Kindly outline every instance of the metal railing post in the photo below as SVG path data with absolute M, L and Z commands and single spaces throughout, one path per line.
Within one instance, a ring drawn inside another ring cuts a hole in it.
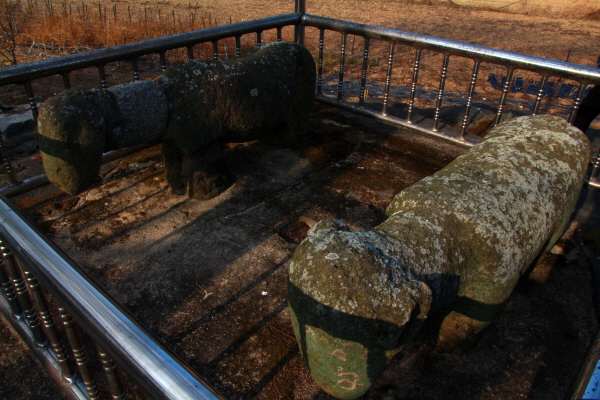
M 306 13 L 306 0 L 295 0 L 295 12 L 300 18 L 299 22 L 295 25 L 295 37 L 294 41 L 299 44 L 304 45 L 305 39 L 305 28 L 303 24 L 302 18 Z

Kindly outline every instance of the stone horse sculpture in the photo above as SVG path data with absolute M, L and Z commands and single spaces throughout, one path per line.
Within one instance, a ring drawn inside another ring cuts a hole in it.
M 215 167 L 223 143 L 246 142 L 261 138 L 286 145 L 302 138 L 308 128 L 308 119 L 314 102 L 315 66 L 312 56 L 304 47 L 294 43 L 278 42 L 265 45 L 238 57 L 222 61 L 193 61 L 181 66 L 171 68 L 156 80 L 130 83 L 103 90 L 68 90 L 46 101 L 40 109 L 38 124 L 40 148 L 46 173 L 50 181 L 69 194 L 77 194 L 89 187 L 97 179 L 103 152 L 142 143 L 162 143 L 167 180 L 173 193 L 203 199 L 214 197 L 230 185 L 227 175 Z
M 331 395 L 343 399 L 353 399 L 363 394 L 383 371 L 387 363 L 418 331 L 426 317 L 435 312 L 443 312 L 445 316 L 439 330 L 439 341 L 446 346 L 461 344 L 486 327 L 512 291 L 520 277 L 537 258 L 558 240 L 571 216 L 582 186 L 588 161 L 590 143 L 583 133 L 556 116 L 520 117 L 496 128 L 479 144 L 438 172 L 397 194 L 387 209 L 387 220 L 370 231 L 352 231 L 340 220 L 324 220 L 314 225 L 296 250 L 289 268 L 289 307 L 295 333 L 305 360 L 316 382 Z

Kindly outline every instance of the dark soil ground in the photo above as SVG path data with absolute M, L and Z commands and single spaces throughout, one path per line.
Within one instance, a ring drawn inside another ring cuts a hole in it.
M 22 210 L 143 324 L 196 371 L 229 398 L 284 399 L 330 399 L 313 382 L 298 353 L 286 306 L 286 274 L 288 260 L 310 225 L 323 218 L 342 218 L 358 229 L 368 229 L 383 221 L 385 208 L 395 193 L 443 167 L 465 149 L 318 105 L 312 116 L 308 141 L 297 148 L 283 149 L 258 142 L 228 146 L 224 156 L 237 182 L 219 197 L 205 203 L 172 195 L 167 188 L 158 147 L 104 165 L 98 185 L 76 197 L 68 196 L 49 186 L 12 199 Z M 600 255 L 599 192 L 583 191 L 578 217 L 561 242 L 520 282 L 501 313 L 471 348 L 464 351 L 441 351 L 435 347 L 433 321 L 393 362 L 364 399 L 565 399 L 598 329 L 589 264 Z M 500 48 L 514 42 L 528 47 L 516 51 L 561 59 L 571 45 L 578 61 L 591 66 L 600 50 L 597 39 L 599 23 L 468 10 L 456 19 L 457 9 L 405 4 L 401 8 L 390 2 L 351 3 L 357 8 L 350 10 L 338 1 L 327 9 L 315 4 L 309 13 L 339 17 Z M 59 399 L 62 395 L 3 319 L 0 328 L 0 399 Z M 27 140 L 20 151 L 29 155 L 18 162 L 22 175 L 39 173 L 39 161 L 27 148 Z M 479 29 L 494 20 L 494 30 Z M 142 396 L 132 388 L 133 399 Z
M 163 176 L 163 166 L 156 147 L 103 166 L 102 179 L 94 188 L 72 198 L 49 186 L 13 199 L 42 229 L 156 336 L 227 397 L 266 399 L 329 399 L 313 382 L 299 355 L 286 308 L 286 270 L 290 256 L 310 225 L 323 218 L 343 218 L 356 229 L 368 229 L 382 222 L 384 210 L 396 192 L 443 167 L 464 149 L 320 106 L 313 112 L 309 141 L 299 148 L 282 149 L 257 142 L 228 146 L 225 157 L 237 183 L 219 197 L 205 203 L 170 194 Z M 589 219 L 573 226 L 565 239 L 519 284 L 498 317 L 473 346 L 465 351 L 442 351 L 436 348 L 433 329 L 426 326 L 415 342 L 398 355 L 378 383 L 363 397 L 367 399 L 563 399 L 569 392 L 597 328 L 589 266 L 578 240 L 586 241 L 586 249 L 598 248 L 597 208 L 581 214 Z M 36 391 L 12 374 L 22 362 L 34 363 L 13 344 L 3 356 L 3 398 L 57 398 L 52 386 L 41 383 Z M 12 339 L 10 331 L 2 328 L 3 341 Z M 32 372 L 28 377 L 45 382 Z M 132 389 L 133 399 L 142 396 Z

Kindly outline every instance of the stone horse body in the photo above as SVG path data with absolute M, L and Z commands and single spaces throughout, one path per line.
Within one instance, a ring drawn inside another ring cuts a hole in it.
M 311 54 L 303 47 L 294 43 L 278 42 L 265 45 L 238 57 L 222 61 L 195 61 L 169 69 L 156 80 L 130 83 L 105 90 L 69 90 L 45 102 L 41 108 L 38 121 L 40 149 L 48 179 L 69 194 L 77 194 L 89 187 L 98 175 L 103 152 L 142 143 L 163 143 L 163 153 L 168 184 L 175 194 L 184 194 L 201 199 L 214 197 L 229 185 L 228 178 L 215 167 L 222 144 L 263 139 L 286 145 L 302 138 L 308 128 L 308 120 L 314 101 L 315 67 Z
M 435 174 L 400 192 L 386 210 L 387 220 L 370 231 L 352 231 L 340 220 L 324 220 L 313 226 L 294 254 L 289 270 L 289 301 L 291 317 L 303 356 L 316 382 L 329 393 L 338 398 L 353 399 L 365 392 L 383 371 L 387 363 L 416 333 L 427 316 L 435 312 L 445 313 L 438 338 L 446 347 L 463 343 L 486 326 L 510 294 L 521 276 L 538 256 L 560 237 L 572 213 L 584 179 L 589 153 L 589 142 L 583 134 L 558 117 L 538 116 L 518 118 L 496 128 L 479 144 Z

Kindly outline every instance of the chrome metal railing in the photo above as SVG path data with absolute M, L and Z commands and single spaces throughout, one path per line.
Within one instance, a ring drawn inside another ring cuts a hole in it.
M 517 71 L 538 74 L 539 78 L 535 100 L 529 104 L 531 114 L 550 113 L 553 105 L 548 102 L 546 92 L 551 80 L 559 81 L 568 80 L 576 82 L 577 86 L 573 87 L 574 94 L 569 105 L 559 105 L 568 122 L 573 122 L 586 90 L 590 84 L 600 84 L 600 69 L 586 66 L 520 54 L 458 42 L 368 25 L 305 14 L 302 18 L 302 26 L 318 28 L 317 100 L 327 104 L 372 117 L 396 125 L 406 127 L 456 143 L 467 146 L 475 145 L 477 138 L 466 137 L 470 113 L 480 83 L 480 72 L 485 63 L 505 68 L 499 99 L 495 105 L 497 110 L 494 125 L 498 124 L 504 114 Z M 472 65 L 461 78 L 470 84 L 462 95 L 466 98 L 464 115 L 458 131 L 445 131 L 440 117 L 445 98 L 451 57 L 471 61 Z M 424 51 L 441 55 L 441 64 L 438 83 L 432 102 L 434 110 L 432 126 L 424 126 L 415 120 L 415 103 L 418 98 L 417 88 L 423 67 Z M 410 81 L 407 85 L 405 100 L 408 106 L 405 116 L 394 115 L 389 111 L 395 62 L 397 58 L 396 51 L 400 46 L 413 50 Z M 385 42 L 389 49 L 383 64 L 387 72 L 378 101 L 381 107 L 379 111 L 366 104 L 366 94 L 376 82 L 368 77 L 373 71 L 370 52 L 376 42 Z M 337 64 L 338 77 L 334 81 L 335 87 L 326 95 L 324 88 L 324 60 L 333 54 L 326 54 L 325 35 L 327 31 L 338 34 L 340 42 Z M 356 37 L 361 38 L 362 60 L 358 63 L 362 66 L 357 76 L 354 93 L 348 94 L 348 87 L 354 84 L 346 79 L 348 59 L 348 40 L 351 35 L 354 44 Z M 599 170 L 600 151 L 592 162 L 592 166 L 588 181 L 590 186 L 600 189 Z
M 22 324 L 19 330 L 27 332 L 35 347 L 46 352 L 47 362 L 56 364 L 61 380 L 68 382 L 70 391 L 79 397 L 100 398 L 99 391 L 88 366 L 88 360 L 78 326 L 81 326 L 98 347 L 98 355 L 106 374 L 112 398 L 124 398 L 125 394 L 114 370 L 115 362 L 138 387 L 149 397 L 159 399 L 216 399 L 221 398 L 169 351 L 161 345 L 64 253 L 48 239 L 17 209 L 0 194 L 0 248 L 2 259 L 0 267 L 0 284 L 2 288 L 3 300 L 0 306 L 14 324 Z M 73 357 L 69 356 L 57 329 L 58 321 L 62 326 Z M 45 293 L 50 295 L 55 306 L 48 305 Z M 69 357 L 74 359 L 77 369 L 69 362 Z

